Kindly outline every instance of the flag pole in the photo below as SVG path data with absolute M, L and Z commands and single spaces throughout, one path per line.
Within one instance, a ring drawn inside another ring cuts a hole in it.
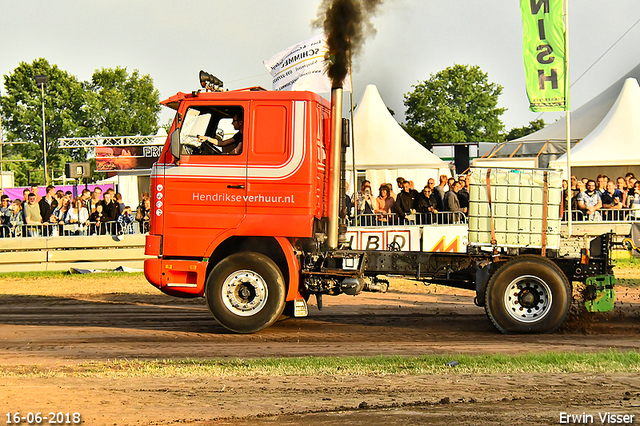
M 564 21 L 565 29 L 564 33 L 565 41 L 565 100 L 566 122 L 566 141 L 567 163 L 567 179 L 568 183 L 567 196 L 568 226 L 568 236 L 572 236 L 572 222 L 571 199 L 572 195 L 571 180 L 571 156 L 570 158 L 571 144 L 570 142 L 571 138 L 570 116 L 569 97 L 569 61 L 568 16 L 568 0 L 564 0 Z
M 350 102 L 350 124 L 351 138 L 352 160 L 352 173 L 354 200 L 356 204 L 354 207 L 354 223 L 357 224 L 358 220 L 357 216 L 358 214 L 357 197 L 355 196 L 357 189 L 357 174 L 355 156 L 355 143 L 354 120 L 354 103 L 353 99 L 354 93 L 354 87 L 353 82 L 352 73 L 351 50 L 349 50 L 349 77 L 351 85 Z

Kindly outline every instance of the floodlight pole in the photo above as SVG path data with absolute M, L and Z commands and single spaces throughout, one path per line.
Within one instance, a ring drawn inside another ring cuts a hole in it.
M 36 84 L 41 88 L 42 112 L 42 124 L 43 146 L 43 159 L 45 182 L 45 186 L 48 186 L 49 181 L 48 177 L 47 166 L 47 154 L 46 139 L 45 116 L 44 93 L 44 87 L 47 83 L 47 75 L 35 75 Z

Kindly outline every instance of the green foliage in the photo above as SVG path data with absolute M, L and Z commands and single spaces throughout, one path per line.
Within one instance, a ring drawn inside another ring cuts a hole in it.
M 159 93 L 154 87 L 152 79 L 148 75 L 140 76 L 137 69 L 129 76 L 125 68 L 116 67 L 115 69 L 103 69 L 95 71 L 90 82 L 85 83 L 85 109 L 87 117 L 86 125 L 88 133 L 93 136 L 147 135 L 156 133 L 158 129 L 158 119 L 160 111 Z
M 13 159 L 29 159 L 34 161 L 9 164 L 15 172 L 17 184 L 26 184 L 28 170 L 43 169 L 42 91 L 36 84 L 34 77 L 41 74 L 47 75 L 48 80 L 44 90 L 44 98 L 47 151 L 47 164 L 54 167 L 67 161 L 69 154 L 58 149 L 58 138 L 74 135 L 78 132 L 83 101 L 83 87 L 76 78 L 54 65 L 50 65 L 47 60 L 40 58 L 29 64 L 21 62 L 11 75 L 4 76 L 4 84 L 6 92 L 0 99 L 6 142 L 17 141 L 33 142 L 28 144 L 10 145 L 4 148 L 3 156 Z M 38 176 L 39 183 L 44 183 L 44 176 L 41 171 Z
M 154 88 L 152 79 L 148 75 L 140 76 L 137 69 L 130 75 L 122 68 L 96 70 L 90 82 L 81 82 L 74 76 L 49 63 L 46 59 L 40 58 L 30 64 L 23 62 L 10 74 L 4 76 L 5 93 L 0 98 L 1 116 L 6 142 L 23 141 L 29 143 L 4 146 L 3 159 L 27 159 L 33 161 L 9 163 L 3 166 L 5 170 L 13 170 L 15 174 L 15 183 L 19 186 L 28 184 L 28 175 L 31 170 L 31 180 L 44 185 L 42 139 L 42 92 L 35 82 L 35 75 L 45 75 L 49 78 L 44 90 L 45 124 L 47 147 L 47 161 L 48 169 L 64 170 L 64 164 L 70 161 L 87 161 L 87 152 L 83 149 L 59 149 L 59 139 L 73 137 L 147 135 L 157 132 L 160 108 L 158 91 Z
M 499 84 L 488 82 L 488 76 L 478 66 L 456 65 L 431 75 L 430 79 L 414 86 L 412 92 L 405 94 L 404 101 L 406 108 L 406 122 L 403 127 L 413 137 L 428 147 L 435 143 L 471 142 L 482 141 L 497 142 L 502 140 L 501 133 L 504 127 L 500 117 L 507 109 L 498 107 L 498 98 L 503 89 Z
M 545 127 L 545 123 L 543 119 L 539 119 L 531 121 L 529 124 L 530 125 L 511 129 L 505 136 L 505 139 L 508 141 L 520 138 L 540 130 Z

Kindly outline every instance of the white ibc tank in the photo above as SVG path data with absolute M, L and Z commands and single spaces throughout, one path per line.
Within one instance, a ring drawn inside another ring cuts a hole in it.
M 496 242 L 498 246 L 538 248 L 542 248 L 545 196 L 545 186 L 547 187 L 546 206 L 547 211 L 546 226 L 546 248 L 558 249 L 560 241 L 560 205 L 562 197 L 562 179 L 560 171 L 543 169 L 472 168 L 471 173 L 470 202 L 469 209 L 469 245 L 490 246 L 492 241 L 491 222 L 493 218 Z M 490 191 L 491 205 L 489 202 Z

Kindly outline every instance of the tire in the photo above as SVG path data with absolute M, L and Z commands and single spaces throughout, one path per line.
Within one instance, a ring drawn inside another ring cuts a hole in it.
M 207 279 L 205 295 L 209 309 L 216 320 L 224 327 L 231 331 L 239 333 L 254 333 L 272 325 L 281 315 L 285 306 L 285 286 L 283 277 L 277 265 L 269 258 L 262 254 L 254 252 L 239 252 L 224 259 L 214 267 Z
M 524 255 L 510 261 L 499 268 L 490 279 L 486 289 L 486 299 L 485 310 L 490 320 L 498 330 L 505 334 L 546 333 L 557 329 L 564 321 L 569 311 L 572 300 L 572 293 L 571 286 L 566 276 L 556 264 L 544 257 L 532 255 Z

